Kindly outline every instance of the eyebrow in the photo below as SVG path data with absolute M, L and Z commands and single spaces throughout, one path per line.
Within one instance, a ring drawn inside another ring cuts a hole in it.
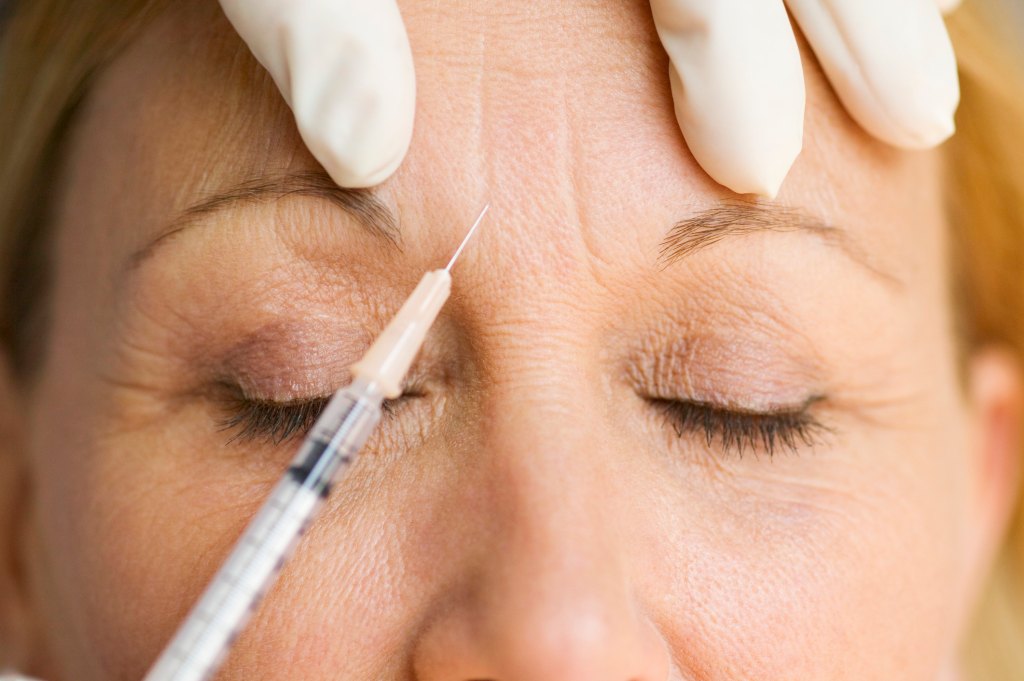
M 149 243 L 131 256 L 126 269 L 133 270 L 153 254 L 166 239 L 191 227 L 202 218 L 232 207 L 269 202 L 293 196 L 305 196 L 329 201 L 349 214 L 360 227 L 375 237 L 398 248 L 401 234 L 396 216 L 370 189 L 352 189 L 339 187 L 323 170 L 287 173 L 250 179 L 217 191 L 185 209 Z
M 678 222 L 671 228 L 661 243 L 658 260 L 662 270 L 698 252 L 727 239 L 761 232 L 798 232 L 816 236 L 835 248 L 891 287 L 902 287 L 902 281 L 881 266 L 861 244 L 853 239 L 849 232 L 799 209 L 779 204 L 753 203 L 742 201 L 724 201 L 719 204 Z

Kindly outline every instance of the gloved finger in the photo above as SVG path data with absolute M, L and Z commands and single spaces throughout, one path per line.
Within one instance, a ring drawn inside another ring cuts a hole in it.
M 805 34 L 842 102 L 862 127 L 876 137 L 898 147 L 911 148 L 929 148 L 942 142 L 955 132 L 953 117 L 959 102 L 959 86 L 955 55 L 941 15 L 933 0 L 786 0 L 796 20 Z
M 367 187 L 383 182 L 397 169 L 408 149 L 412 134 L 415 105 L 415 78 L 411 51 L 404 26 L 395 0 L 220 0 L 226 15 L 260 62 L 268 70 L 295 115 L 300 134 L 311 152 L 341 187 Z
M 753 193 L 774 197 L 802 147 L 805 96 L 803 74 L 797 44 L 783 4 L 776 0 L 652 0 L 652 11 L 659 36 L 670 58 L 670 75 L 676 118 L 692 154 L 713 179 L 738 193 Z

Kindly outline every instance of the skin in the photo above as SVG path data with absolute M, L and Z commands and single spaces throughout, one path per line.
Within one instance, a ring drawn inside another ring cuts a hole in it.
M 29 394 L 4 383 L 11 409 L 6 445 L 23 478 L 4 516 L 23 529 L 4 541 L 12 571 L 8 625 L 27 670 L 54 680 L 140 679 L 288 462 L 298 443 L 235 439 L 219 427 L 231 415 L 228 383 L 262 399 L 289 400 L 329 394 L 426 269 L 442 266 L 485 200 L 492 212 L 456 268 L 453 294 L 411 375 L 409 395 L 398 402 L 233 651 L 220 679 L 377 679 L 547 681 L 936 679 L 953 671 L 956 650 L 1010 507 L 1020 398 L 1013 368 L 996 354 L 974 358 L 962 390 L 947 298 L 940 152 L 897 152 L 867 138 L 848 120 L 806 54 L 809 101 L 805 150 L 777 201 L 842 229 L 849 253 L 823 235 L 784 229 L 730 237 L 670 265 L 659 260 L 659 245 L 675 223 L 736 197 L 709 180 L 689 156 L 673 119 L 664 57 L 642 3 L 545 3 L 511 10 L 467 0 L 454 12 L 423 2 L 402 3 L 420 83 L 415 138 L 406 164 L 376 194 L 400 217 L 400 250 L 366 233 L 352 216 L 322 197 L 292 196 L 210 212 L 134 259 L 190 205 L 239 182 L 315 170 L 278 95 L 211 3 L 184 3 L 160 19 L 104 72 L 83 111 L 68 153 L 57 219 L 52 320 L 46 364 Z M 763 411 L 804 405 L 820 425 L 807 445 L 738 451 L 700 432 L 677 433 L 653 397 L 712 402 L 725 408 Z

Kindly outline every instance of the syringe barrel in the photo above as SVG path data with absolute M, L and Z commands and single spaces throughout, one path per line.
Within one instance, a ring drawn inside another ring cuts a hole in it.
M 203 681 L 210 678 L 220 665 L 234 640 L 291 555 L 300 537 L 312 521 L 334 483 L 353 462 L 380 418 L 382 397 L 375 386 L 359 379 L 335 394 L 314 426 L 285 475 L 243 533 L 231 553 L 149 673 L 143 681 Z

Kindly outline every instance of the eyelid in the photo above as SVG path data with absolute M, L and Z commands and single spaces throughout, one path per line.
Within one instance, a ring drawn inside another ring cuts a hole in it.
M 801 446 L 810 447 L 819 444 L 822 436 L 831 430 L 809 412 L 813 405 L 824 400 L 824 396 L 813 396 L 797 406 L 758 411 L 732 408 L 712 403 L 688 400 L 657 398 L 649 400 L 661 409 L 680 438 L 688 434 L 703 434 L 706 446 L 712 447 L 717 439 L 723 451 L 741 456 L 748 447 L 754 453 L 766 453 L 771 458 L 780 446 L 792 453 L 799 453 Z
M 228 438 L 227 444 L 259 441 L 276 446 L 307 434 L 333 395 L 279 401 L 249 397 L 238 386 L 225 386 L 229 392 L 220 399 L 226 416 L 218 421 L 218 430 L 223 431 L 237 431 Z M 385 400 L 382 404 L 383 418 L 393 417 L 398 404 L 407 399 L 423 395 L 410 386 L 398 398 Z
M 225 401 L 227 416 L 218 422 L 218 429 L 223 432 L 236 431 L 227 439 L 227 444 L 252 441 L 262 439 L 273 445 L 280 445 L 298 435 L 306 433 L 318 417 L 327 403 L 330 397 L 322 397 L 281 402 L 236 397 Z

